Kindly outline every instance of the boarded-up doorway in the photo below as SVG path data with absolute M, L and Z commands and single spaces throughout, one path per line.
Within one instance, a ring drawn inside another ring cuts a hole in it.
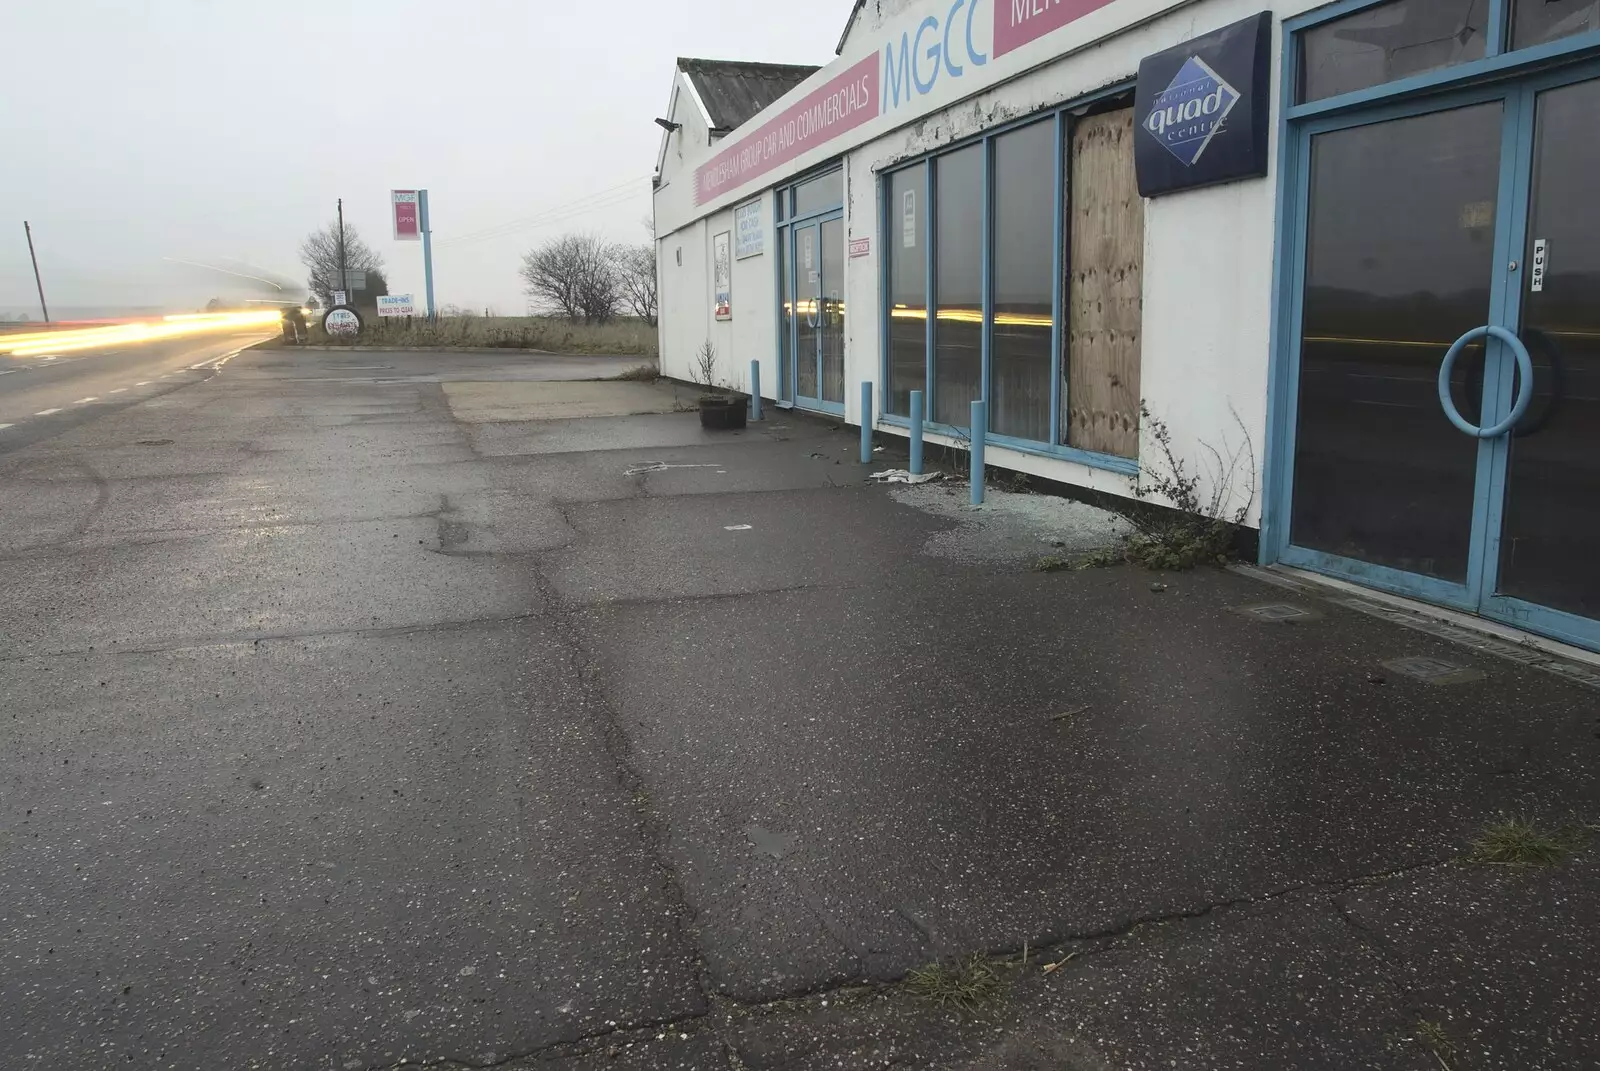
M 1076 448 L 1127 457 L 1139 456 L 1140 365 L 1144 220 L 1134 169 L 1132 108 L 1121 108 L 1075 120 L 1072 125 L 1067 243 L 1069 252 L 1067 282 L 1068 338 L 1066 359 L 1067 443 Z

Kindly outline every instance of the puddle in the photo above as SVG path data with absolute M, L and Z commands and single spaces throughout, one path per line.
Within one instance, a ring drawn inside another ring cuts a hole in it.
M 1018 493 L 989 489 L 983 507 L 972 507 L 968 500 L 968 488 L 963 485 L 935 483 L 907 486 L 894 484 L 888 492 L 895 501 L 937 516 L 956 521 L 960 527 L 932 535 L 921 547 L 924 554 L 977 565 L 1001 562 L 1032 562 L 1047 554 L 1081 554 L 1113 545 L 1131 531 L 1126 521 L 1114 513 L 1084 503 L 1048 495 Z
M 758 825 L 751 824 L 744 827 L 744 833 L 753 846 L 761 853 L 775 859 L 781 859 L 793 849 L 793 838 L 772 832 Z

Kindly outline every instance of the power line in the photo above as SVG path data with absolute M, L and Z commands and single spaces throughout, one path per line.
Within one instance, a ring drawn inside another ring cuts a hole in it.
M 505 222 L 456 236 L 438 239 L 438 245 L 459 245 L 501 237 L 525 229 L 546 225 L 579 215 L 624 203 L 648 192 L 644 189 L 634 189 L 643 183 L 644 177 L 630 180 L 552 207 L 532 216 Z
M 503 222 L 443 240 L 462 241 L 490 233 L 537 223 L 553 213 L 561 212 L 584 203 L 608 198 L 621 191 L 630 189 L 643 182 L 643 178 L 633 178 L 617 184 L 550 207 L 530 216 Z
M 582 206 L 574 210 L 552 216 L 540 221 L 533 221 L 498 232 L 485 234 L 469 239 L 456 240 L 449 248 L 464 248 L 472 244 L 504 238 L 514 237 L 521 232 L 537 231 L 560 223 L 565 220 L 583 216 L 593 212 L 637 201 L 634 196 L 629 195 L 609 201 Z

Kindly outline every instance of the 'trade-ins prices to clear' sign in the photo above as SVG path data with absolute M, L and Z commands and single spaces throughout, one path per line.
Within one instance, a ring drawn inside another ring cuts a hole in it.
M 959 79 L 983 69 L 991 61 L 1111 4 L 1114 0 L 954 0 L 897 33 L 890 33 L 882 47 L 828 80 L 798 102 L 713 157 L 696 171 L 696 203 L 702 205 L 865 123 L 933 91 L 941 77 Z
M 377 312 L 380 317 L 406 317 L 415 315 L 415 306 L 413 297 L 410 293 L 400 295 L 383 295 L 377 297 Z
M 394 233 L 395 240 L 410 241 L 420 240 L 421 234 L 418 200 L 418 190 L 392 190 Z

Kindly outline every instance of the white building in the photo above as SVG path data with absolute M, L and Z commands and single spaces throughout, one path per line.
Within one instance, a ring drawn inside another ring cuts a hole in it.
M 694 352 L 711 341 L 724 382 L 747 390 L 754 360 L 764 397 L 907 435 L 913 389 L 922 392 L 929 441 L 966 437 L 973 399 L 986 402 L 989 464 L 1124 496 L 1160 458 L 1150 432 L 1161 421 L 1176 455 L 1215 484 L 1216 454 L 1268 562 L 1286 562 L 1600 649 L 1600 556 L 1585 552 L 1600 519 L 1600 198 L 1600 0 L 1291 0 L 1269 6 L 1238 0 L 861 0 L 853 9 L 835 61 L 817 70 L 742 64 L 754 91 L 685 60 L 676 72 L 658 164 L 656 199 L 663 373 L 689 379 Z

